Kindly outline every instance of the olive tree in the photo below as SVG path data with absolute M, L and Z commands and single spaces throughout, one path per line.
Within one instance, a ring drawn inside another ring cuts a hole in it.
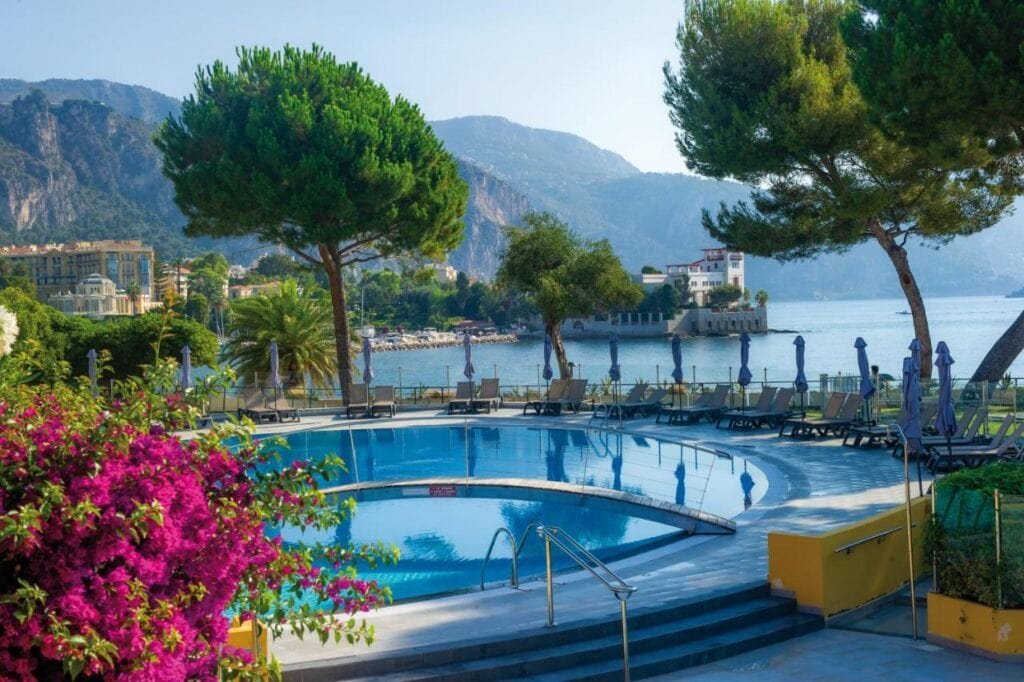
M 398 95 L 393 98 L 354 63 L 341 63 L 315 44 L 309 51 L 287 46 L 281 52 L 263 48 L 238 48 L 238 66 L 233 70 L 220 61 L 197 71 L 195 93 L 183 101 L 180 118 L 168 118 L 156 134 L 155 142 L 164 155 L 163 170 L 175 186 L 176 202 L 187 218 L 187 235 L 234 236 L 253 233 L 265 242 L 282 244 L 302 260 L 325 271 L 330 289 L 338 375 L 347 402 L 351 383 L 350 335 L 344 271 L 357 263 L 407 253 L 437 259 L 460 243 L 468 191 L 452 156 L 445 150 L 416 106 Z

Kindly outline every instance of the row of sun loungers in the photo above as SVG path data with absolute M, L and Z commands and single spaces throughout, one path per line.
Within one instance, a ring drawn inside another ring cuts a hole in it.
M 861 407 L 862 399 L 858 393 L 833 393 L 823 408 L 821 417 L 809 418 L 805 416 L 787 418 L 781 421 L 779 432 L 779 436 L 787 435 L 785 429 L 789 429 L 789 436 L 797 438 L 827 437 L 832 436 L 845 438 L 848 432 L 858 419 L 858 413 Z
M 286 399 L 279 397 L 273 400 L 267 399 L 259 389 L 250 389 L 243 392 L 241 396 L 244 402 L 243 406 L 238 409 L 238 417 L 249 417 L 254 423 L 277 422 L 282 422 L 286 420 L 299 421 L 298 410 L 288 404 Z
M 584 379 L 556 379 L 549 384 L 547 397 L 537 400 L 527 401 L 523 408 L 523 415 L 532 409 L 537 415 L 544 414 L 561 414 L 563 409 L 570 410 L 575 413 L 579 412 L 585 400 L 588 380 Z
M 714 422 L 725 408 L 725 403 L 731 388 L 730 384 L 718 384 L 713 392 L 702 394 L 691 406 L 676 408 L 662 408 L 655 422 L 660 423 L 661 417 L 665 416 L 668 424 L 693 424 L 698 422 L 702 419 L 706 419 L 710 422 Z
M 933 473 L 943 470 L 948 471 L 963 467 L 974 468 L 990 462 L 1002 460 L 1024 460 L 1024 450 L 1021 446 L 1021 441 L 1024 437 L 1024 421 L 1017 422 L 1013 414 L 1007 414 L 998 429 L 990 439 L 979 440 L 966 444 L 947 444 L 944 438 L 940 444 L 936 439 L 932 439 L 925 447 L 927 459 L 926 466 Z
M 724 421 L 729 429 L 754 428 L 759 428 L 763 426 L 777 427 L 782 421 L 789 418 L 794 414 L 791 408 L 791 404 L 795 391 L 791 388 L 778 389 L 771 387 L 766 387 L 760 395 L 758 401 L 752 409 L 736 409 L 724 411 L 717 417 L 716 426 L 720 429 Z
M 479 411 L 481 409 L 485 409 L 487 413 L 501 406 L 499 379 L 495 378 L 481 379 L 478 393 L 474 396 L 474 383 L 469 381 L 457 383 L 455 397 L 448 404 L 447 410 L 449 415 L 459 411 L 466 413 Z

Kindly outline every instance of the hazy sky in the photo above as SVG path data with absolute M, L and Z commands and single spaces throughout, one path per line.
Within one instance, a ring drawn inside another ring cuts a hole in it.
M 642 170 L 669 172 L 686 170 L 673 143 L 673 131 L 662 99 L 662 63 L 677 60 L 674 41 L 682 0 L 603 1 L 565 0 L 380 0 L 348 1 L 266 0 L 228 1 L 0 0 L 0 21 L 5 39 L 0 42 L 0 77 L 40 80 L 48 78 L 100 78 L 146 86 L 178 98 L 191 91 L 196 67 L 220 59 L 233 63 L 236 45 L 323 45 L 343 61 L 357 60 L 376 81 L 418 103 L 429 120 L 480 114 L 500 115 L 524 125 L 571 132 L 624 156 Z

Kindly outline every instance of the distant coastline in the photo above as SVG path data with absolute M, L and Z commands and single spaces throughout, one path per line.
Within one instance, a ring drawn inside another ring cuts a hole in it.
M 1024 287 L 1021 288 L 1006 295 L 1006 298 L 1024 298 Z
M 373 343 L 373 352 L 384 352 L 408 350 L 451 347 L 461 346 L 463 342 L 460 337 L 453 335 L 446 335 L 438 338 L 424 339 L 406 339 L 396 342 L 389 342 Z M 483 336 L 473 336 L 473 345 L 482 344 L 508 344 L 518 342 L 518 337 L 514 334 L 498 334 Z

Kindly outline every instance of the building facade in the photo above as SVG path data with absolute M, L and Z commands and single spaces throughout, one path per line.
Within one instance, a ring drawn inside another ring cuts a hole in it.
M 137 284 L 143 297 L 151 301 L 154 294 L 154 250 L 137 240 L 118 241 L 105 240 L 101 241 L 0 247 L 0 257 L 23 267 L 36 286 L 38 299 L 47 303 L 52 296 L 76 292 L 78 285 L 88 278 L 97 275 L 110 281 L 116 290 L 127 291 L 132 285 Z
M 726 285 L 736 286 L 742 291 L 745 287 L 745 271 L 744 254 L 722 248 L 702 249 L 703 257 L 699 260 L 685 264 L 670 264 L 666 266 L 666 279 L 680 287 L 683 281 L 687 281 L 692 300 L 700 306 L 707 305 L 709 290 Z
M 95 273 L 84 279 L 76 285 L 73 292 L 67 291 L 50 295 L 46 302 L 67 315 L 76 316 L 85 316 L 97 319 L 114 316 L 127 316 L 141 313 L 150 308 L 150 297 L 146 295 L 131 296 L 122 289 L 118 289 L 112 280 Z

